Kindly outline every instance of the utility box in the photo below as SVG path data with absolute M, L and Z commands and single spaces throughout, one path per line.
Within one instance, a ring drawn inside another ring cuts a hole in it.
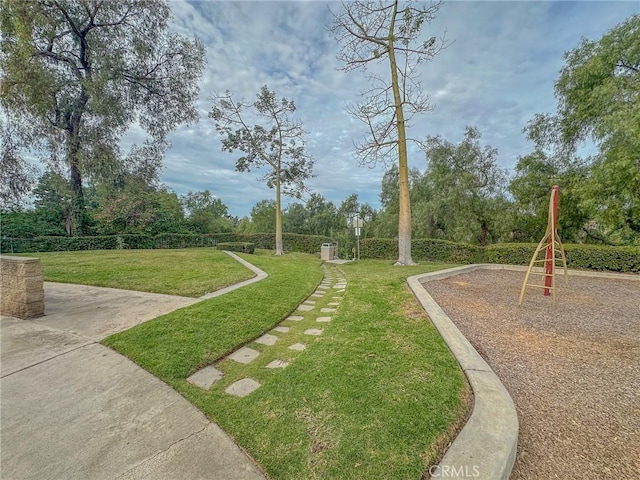
M 335 245 L 331 243 L 323 243 L 321 247 L 321 260 L 325 261 L 329 260 L 333 260 L 335 257 L 336 250 L 335 249 Z

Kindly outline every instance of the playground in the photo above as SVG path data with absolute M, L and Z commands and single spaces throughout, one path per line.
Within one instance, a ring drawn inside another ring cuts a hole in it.
M 569 274 L 568 284 L 557 281 L 555 312 L 550 296 L 543 296 L 542 289 L 527 289 L 522 304 L 518 303 L 524 272 L 497 270 L 478 270 L 425 284 L 426 289 L 498 375 L 515 402 L 520 424 L 517 456 L 511 478 L 515 480 L 538 478 L 638 478 L 640 471 L 640 400 L 637 389 L 640 379 L 640 280 Z

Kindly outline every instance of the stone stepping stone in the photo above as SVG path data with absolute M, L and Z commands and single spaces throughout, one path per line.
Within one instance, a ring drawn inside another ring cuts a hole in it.
M 336 309 L 334 308 L 321 308 L 321 313 L 331 313 L 336 312 Z
M 278 326 L 273 329 L 275 331 L 277 331 L 282 333 L 286 333 L 289 332 L 290 328 L 285 326 Z
M 279 337 L 269 334 L 265 334 L 255 340 L 256 343 L 269 346 L 274 345 L 277 341 Z
M 305 336 L 306 335 L 309 335 L 318 336 L 322 334 L 324 330 L 320 329 L 308 329 L 304 331 Z
M 339 300 L 340 300 L 344 297 L 340 296 L 333 296 L 332 299 Z
M 339 290 L 334 293 L 344 293 L 345 291 L 345 289 L 341 289 L 343 290 Z
M 228 387 L 225 391 L 227 393 L 239 397 L 244 397 L 248 395 L 254 391 L 262 385 L 260 383 L 250 378 L 245 378 L 235 382 Z
M 205 390 L 209 390 L 214 383 L 223 377 L 224 373 L 213 366 L 208 366 L 199 370 L 189 377 L 187 379 L 188 382 Z
M 287 367 L 289 363 L 287 361 L 281 360 L 273 360 L 268 365 L 267 363 L 266 368 L 274 369 L 277 368 L 283 368 Z
M 339 302 L 332 302 L 328 303 L 328 306 L 338 306 L 339 304 Z
M 346 284 L 337 284 L 332 288 L 337 289 L 344 289 L 346 288 Z
M 310 305 L 315 305 L 316 303 L 316 301 L 312 300 L 306 300 L 302 303 Z
M 324 297 L 324 294 L 314 293 L 310 295 L 311 297 L 320 298 Z
M 300 343 L 296 343 L 288 347 L 289 349 L 298 351 L 302 351 L 306 349 L 306 347 L 304 344 Z
M 332 319 L 332 317 L 328 317 L 324 316 L 322 317 L 318 317 L 316 320 L 316 322 L 330 322 Z
M 296 321 L 300 321 L 304 319 L 304 317 L 302 316 L 293 315 L 288 317 L 287 316 L 286 320 Z
M 299 311 L 309 311 L 313 310 L 314 306 L 312 305 L 307 305 L 301 304 L 303 305 L 299 305 L 298 308 Z
M 259 356 L 260 352 L 257 351 L 248 347 L 243 347 L 238 350 L 234 352 L 230 355 L 227 358 L 243 364 L 248 364 L 252 362 L 256 358 Z
M 317 290 L 328 290 L 329 287 L 325 285 L 319 285 L 317 288 Z

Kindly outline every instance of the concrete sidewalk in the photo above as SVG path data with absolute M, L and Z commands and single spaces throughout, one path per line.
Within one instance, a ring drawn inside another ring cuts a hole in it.
M 96 342 L 111 334 L 199 300 L 187 298 L 84 286 L 46 283 L 45 288 L 46 316 L 32 321 L 5 317 L 0 318 L 1 365 L 0 396 L 0 477 L 4 480 L 25 479 L 264 479 L 262 472 L 229 436 L 174 390 L 124 357 Z

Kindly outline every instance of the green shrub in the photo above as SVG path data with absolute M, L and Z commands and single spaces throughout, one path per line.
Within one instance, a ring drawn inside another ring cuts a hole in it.
M 508 264 L 515 265 L 528 265 L 537 246 L 537 244 L 524 243 L 509 243 L 507 244 L 493 244 L 485 247 L 483 261 L 486 263 Z
M 431 239 L 414 239 L 412 242 L 412 256 L 414 260 L 441 261 L 455 263 L 476 263 L 482 260 L 482 251 L 479 247 L 469 244 L 452 242 L 443 240 Z M 360 241 L 360 250 L 361 258 L 384 259 L 394 259 L 398 257 L 398 242 L 396 239 L 370 238 Z
M 565 251 L 569 268 L 579 268 L 597 270 L 604 270 L 618 272 L 640 272 L 640 247 L 636 246 L 624 246 L 618 247 L 594 245 L 580 245 L 573 244 L 565 246 Z
M 14 238 L 2 237 L 0 247 L 1 253 L 16 253 L 88 250 L 212 247 L 218 244 L 237 243 L 241 245 L 252 244 L 252 249 L 258 248 L 273 250 L 275 246 L 275 233 L 244 234 L 230 233 L 208 234 L 172 234 L 154 236 L 130 234 L 82 237 L 48 236 L 28 238 Z M 434 239 L 413 239 L 412 244 L 412 254 L 415 261 L 435 261 L 466 264 L 482 262 L 521 265 L 528 265 L 537 245 L 528 243 L 493 244 L 483 248 L 474 245 Z M 620 272 L 640 272 L 640 246 L 613 247 L 609 246 L 569 244 L 564 246 L 569 267 Z M 398 239 L 378 238 L 367 238 L 360 241 L 360 254 L 362 259 L 398 259 Z M 315 254 L 319 252 L 322 244 L 333 241 L 330 237 L 283 233 L 283 246 L 285 251 Z M 341 253 L 347 252 L 347 258 L 351 257 L 346 244 L 341 240 Z
M 606 246 L 596 245 L 566 244 L 564 248 L 567 259 L 567 264 L 569 268 L 600 270 L 619 272 L 640 272 L 640 247 L 632 246 Z M 484 251 L 484 261 L 488 263 L 496 263 L 522 265 L 528 265 L 538 244 L 513 244 L 498 244 L 487 246 Z
M 255 251 L 255 244 L 247 242 L 221 242 L 216 245 L 217 250 L 224 250 L 234 252 L 239 252 L 253 254 Z

